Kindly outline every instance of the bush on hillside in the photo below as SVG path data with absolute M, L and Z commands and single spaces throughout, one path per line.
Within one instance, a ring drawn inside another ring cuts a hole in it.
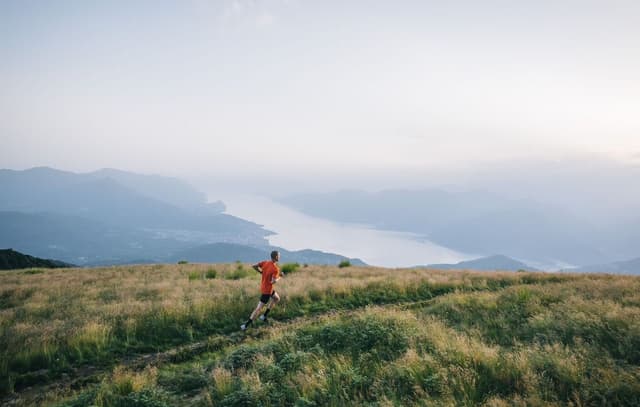
M 284 264 L 281 269 L 282 273 L 286 274 L 295 273 L 300 266 L 300 264 L 298 263 L 286 263 L 288 264 Z
M 236 269 L 233 270 L 224 274 L 224 278 L 228 280 L 237 280 L 251 276 L 253 273 L 249 270 L 244 268 L 243 264 L 238 261 L 237 263 L 236 261 Z

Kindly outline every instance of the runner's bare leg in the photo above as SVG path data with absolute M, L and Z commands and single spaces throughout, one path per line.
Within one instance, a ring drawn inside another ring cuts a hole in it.
M 268 309 L 272 309 L 280 300 L 280 298 L 277 292 L 273 292 L 275 293 L 271 296 L 268 306 L 267 305 Z
M 259 302 L 256 308 L 252 313 L 250 316 L 251 321 L 252 320 L 256 320 L 255 319 L 259 314 L 261 310 L 266 304 L 263 303 L 259 301 Z

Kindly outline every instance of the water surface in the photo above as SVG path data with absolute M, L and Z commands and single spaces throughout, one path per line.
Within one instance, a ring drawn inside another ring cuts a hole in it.
M 263 225 L 267 229 L 277 234 L 267 237 L 271 245 L 282 247 L 288 250 L 312 249 L 335 253 L 353 258 L 359 258 L 371 265 L 387 267 L 406 267 L 436 263 L 456 263 L 473 257 L 438 245 L 410 233 L 376 230 L 363 225 L 335 222 L 307 215 L 264 197 L 248 195 L 217 196 L 213 200 L 221 199 L 227 206 L 226 213 Z

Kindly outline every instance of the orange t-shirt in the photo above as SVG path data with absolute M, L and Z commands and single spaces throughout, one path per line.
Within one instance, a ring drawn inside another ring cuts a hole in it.
M 261 290 L 262 294 L 272 294 L 273 290 L 273 285 L 271 282 L 272 278 L 275 279 L 279 278 L 280 271 L 277 265 L 272 261 L 261 261 L 258 265 L 262 270 Z

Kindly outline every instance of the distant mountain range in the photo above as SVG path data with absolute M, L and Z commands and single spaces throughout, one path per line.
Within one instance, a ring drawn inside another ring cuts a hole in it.
M 222 213 L 225 209 L 223 202 L 207 203 L 205 194 L 179 179 L 152 175 L 141 175 L 110 169 L 81 174 L 42 167 L 23 171 L 0 170 L 0 248 L 10 247 L 39 257 L 60 259 L 65 262 L 81 265 L 110 264 L 122 264 L 130 262 L 159 262 L 170 261 L 186 253 L 196 254 L 204 244 L 229 243 L 228 249 L 233 248 L 233 260 L 242 259 L 238 252 L 254 253 L 255 248 L 268 248 L 266 237 L 273 233 L 254 223 Z M 322 263 L 332 263 L 335 255 L 317 255 L 315 259 Z
M 81 198 L 81 203 L 90 198 L 78 196 L 80 192 L 106 181 L 113 181 L 112 185 L 127 189 L 138 198 L 144 197 L 176 207 L 186 209 L 192 209 L 206 205 L 206 195 L 180 179 L 155 175 L 143 175 L 112 169 L 104 169 L 88 173 L 76 173 L 59 170 L 47 167 L 38 167 L 26 170 L 19 171 L 0 169 L 0 185 L 3 189 L 3 195 L 0 201 L 3 210 L 34 211 L 49 211 L 56 207 L 65 211 L 72 210 L 81 205 L 76 199 Z M 218 203 L 212 207 L 218 214 L 225 209 Z
M 42 258 L 50 258 L 77 265 L 122 264 L 133 262 L 163 262 L 183 259 L 193 261 L 234 261 L 264 256 L 270 249 L 267 238 L 272 232 L 257 224 L 224 213 L 225 206 L 223 202 L 207 203 L 205 194 L 183 181 L 173 178 L 154 175 L 143 175 L 110 169 L 81 174 L 41 167 L 23 171 L 0 170 L 0 248 L 11 248 Z M 583 271 L 636 272 L 634 261 L 616 263 L 617 259 L 636 258 L 640 252 L 640 217 L 610 227 L 594 226 L 561 208 L 539 204 L 532 200 L 511 200 L 483 190 L 450 192 L 439 189 L 417 190 L 390 190 L 373 193 L 352 190 L 328 194 L 299 195 L 281 199 L 286 204 L 311 215 L 343 222 L 367 224 L 379 229 L 411 232 L 443 246 L 462 252 L 484 254 L 501 253 L 511 258 L 527 259 L 535 265 L 570 264 L 581 266 Z M 343 255 L 310 251 L 287 252 L 292 261 L 328 264 L 339 262 Z M 501 263 L 492 256 L 486 260 L 488 269 L 533 269 L 523 264 Z M 484 267 L 482 264 L 463 264 L 451 265 L 456 268 Z
M 562 270 L 568 272 L 591 273 L 599 273 L 622 274 L 627 274 L 640 275 L 640 257 L 625 261 L 621 261 L 604 264 L 586 266 L 573 269 Z
M 312 250 L 289 251 L 285 249 L 277 247 L 265 247 L 259 248 L 227 243 L 215 243 L 211 244 L 190 248 L 176 254 L 170 260 L 175 261 L 186 260 L 190 262 L 213 263 L 225 263 L 237 261 L 254 263 L 263 260 L 268 259 L 271 251 L 276 250 L 280 251 L 282 263 L 290 263 L 297 262 L 303 264 L 323 264 L 336 265 L 344 260 L 349 260 L 352 265 L 366 265 L 362 260 L 358 259 L 349 258 L 335 254 Z
M 494 255 L 467 261 L 463 261 L 455 264 L 432 264 L 424 266 L 425 268 L 436 269 L 449 270 L 453 269 L 460 270 L 495 271 L 497 270 L 508 271 L 516 271 L 520 270 L 531 271 L 540 271 L 532 267 L 531 267 L 526 264 L 503 255 Z
M 280 202 L 307 214 L 335 221 L 370 225 L 377 229 L 408 232 L 418 234 L 435 243 L 461 252 L 486 254 L 501 253 L 514 258 L 525 258 L 540 264 L 552 265 L 565 263 L 579 265 L 605 263 L 621 258 L 631 258 L 640 253 L 640 216 L 625 223 L 605 227 L 592 225 L 588 220 L 576 217 L 570 209 L 542 204 L 532 199 L 507 199 L 497 194 L 481 190 L 451 191 L 435 188 L 420 190 L 387 190 L 373 193 L 356 190 L 346 190 L 333 193 L 297 195 L 281 198 Z
M 222 213 L 224 207 L 223 203 L 207 204 L 205 195 L 186 183 L 172 178 L 131 174 L 113 170 L 104 170 L 86 174 L 78 174 L 46 168 L 35 168 L 30 170 L 22 171 L 0 170 L 0 187 L 3 193 L 0 197 L 0 211 L 17 211 L 27 213 L 54 213 L 80 217 L 118 226 L 159 229 L 180 229 L 206 231 L 213 229 L 218 232 L 222 229 L 233 233 L 253 231 L 262 236 L 269 235 L 268 231 L 261 230 L 260 226 Z
M 0 270 L 9 270 L 31 268 L 63 268 L 74 267 L 74 265 L 55 260 L 38 258 L 18 252 L 12 249 L 5 249 L 7 250 L 0 249 Z

